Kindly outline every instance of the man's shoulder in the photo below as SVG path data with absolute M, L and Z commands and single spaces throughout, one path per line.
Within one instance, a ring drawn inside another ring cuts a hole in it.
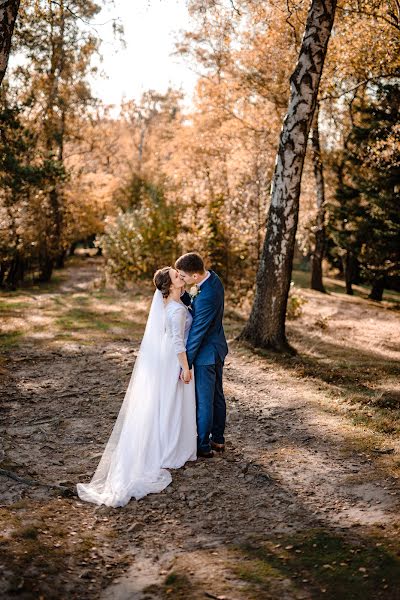
M 222 282 L 220 278 L 214 271 L 210 271 L 210 286 L 215 290 L 219 291 L 223 291 L 224 287 Z
M 201 287 L 199 296 L 203 294 L 203 297 L 214 294 L 222 285 L 221 280 L 215 272 L 210 270 L 210 275 Z
M 204 283 L 201 287 L 197 298 L 193 301 L 199 305 L 205 306 L 207 304 L 215 305 L 216 300 L 218 302 L 223 298 L 224 294 L 224 289 L 221 281 L 216 272 L 210 271 L 210 277 Z
M 215 271 L 210 270 L 210 276 L 208 280 L 210 284 L 215 286 L 219 285 L 223 286 L 222 282 L 220 278 Z

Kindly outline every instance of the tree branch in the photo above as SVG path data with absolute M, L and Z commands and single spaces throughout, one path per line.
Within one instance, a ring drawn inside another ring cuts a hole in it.
M 86 20 L 78 14 L 73 11 L 68 5 L 63 5 L 63 8 L 68 12 L 76 19 L 79 20 L 85 24 L 92 27 L 103 26 L 115 21 L 115 19 L 110 19 L 103 23 L 92 23 Z M 61 3 L 57 0 L 50 0 L 51 4 L 55 4 L 60 7 L 61 7 Z
M 230 0 L 230 3 L 233 9 L 239 17 L 240 15 L 241 17 L 241 12 L 239 10 L 235 5 L 233 0 Z
M 395 77 L 397 76 L 394 74 L 383 75 L 381 75 L 368 78 L 358 83 L 354 86 L 348 89 L 337 95 L 327 95 L 319 99 L 319 103 L 320 102 L 327 100 L 339 99 L 347 94 L 352 92 L 372 81 L 377 81 L 381 79 L 385 79 Z
M 400 24 L 399 22 L 384 16 L 380 14 L 367 12 L 362 10 L 358 10 L 347 8 L 343 8 L 338 6 L 338 11 L 341 11 L 347 14 L 354 14 L 361 15 L 372 18 L 381 20 L 385 22 L 396 29 L 396 30 L 400 31 Z
M 64 486 L 57 484 L 51 484 L 43 483 L 29 478 L 22 477 L 11 471 L 4 469 L 0 468 L 0 475 L 14 480 L 25 485 L 36 487 L 43 487 L 49 489 L 54 489 L 63 496 L 68 497 L 73 497 L 78 494 L 73 490 Z

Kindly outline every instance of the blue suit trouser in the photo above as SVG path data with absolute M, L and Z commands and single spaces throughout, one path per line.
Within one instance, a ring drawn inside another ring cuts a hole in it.
M 211 451 L 210 438 L 215 442 L 220 444 L 224 443 L 224 435 L 226 416 L 226 406 L 222 383 L 223 373 L 223 364 L 219 359 L 216 364 L 208 365 L 195 365 L 196 416 L 197 420 L 197 446 L 200 451 L 207 452 Z

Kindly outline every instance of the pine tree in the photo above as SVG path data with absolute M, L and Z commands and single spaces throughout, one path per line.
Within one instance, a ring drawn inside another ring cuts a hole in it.
M 43 231 L 49 226 L 44 224 L 48 219 L 49 209 L 49 191 L 64 179 L 65 173 L 58 161 L 50 160 L 42 150 L 35 129 L 28 127 L 22 116 L 23 111 L 21 107 L 11 106 L 5 103 L 4 87 L 1 97 L 2 105 L 0 109 L 0 218 L 1 225 L 0 246 L 0 284 L 12 289 L 22 282 L 27 271 L 34 271 L 38 264 Z
M 335 205 L 332 211 L 331 235 L 348 260 L 357 261 L 360 266 L 362 275 L 372 286 L 370 297 L 375 300 L 381 300 L 389 278 L 400 274 L 400 86 L 396 84 L 380 85 L 372 89 L 364 101 L 359 103 L 354 110 L 354 124 L 350 133 L 340 169 Z

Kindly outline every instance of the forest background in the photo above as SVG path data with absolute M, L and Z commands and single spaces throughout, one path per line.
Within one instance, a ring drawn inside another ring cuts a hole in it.
M 85 598 L 114 597 L 275 599 L 348 598 L 398 600 L 400 585 L 400 437 L 399 341 L 400 243 L 400 6 L 398 0 L 239 0 L 187 0 L 192 22 L 178 37 L 175 54 L 199 75 L 192 103 L 180 89 L 147 90 L 140 99 L 127 97 L 120 108 L 108 106 L 93 93 L 101 71 L 100 56 L 110 51 L 105 30 L 113 29 L 116 47 L 124 36 L 119 20 L 103 24 L 102 9 L 111 3 L 89 0 L 1 0 L 0 5 L 0 525 L 0 593 L 1 597 Z M 75 483 L 91 479 L 121 405 L 139 348 L 153 291 L 151 280 L 154 270 L 188 250 L 198 250 L 223 279 L 227 292 L 224 326 L 230 348 L 223 376 L 228 410 L 226 453 L 181 468 L 166 491 L 116 510 L 77 501 Z M 6 70 L 10 39 L 13 51 Z M 289 343 L 285 339 L 286 308 Z M 130 64 L 122 64 L 129 79 Z
M 101 2 L 22 2 L 14 33 L 12 50 L 17 57 L 1 87 L 0 188 L 0 286 L 12 290 L 26 283 L 50 281 L 54 267 L 61 267 L 78 246 L 95 245 L 105 257 L 105 273 L 120 286 L 139 278 L 149 278 L 161 264 L 173 264 L 176 255 L 196 248 L 222 277 L 227 288 L 243 302 L 250 303 L 264 239 L 271 183 L 279 135 L 289 98 L 289 80 L 298 56 L 309 2 L 213 2 L 189 1 L 193 28 L 181 33 L 175 52 L 193 65 L 199 75 L 192 107 L 188 109 L 181 90 L 170 89 L 165 93 L 148 90 L 139 101 L 125 100 L 118 115 L 92 94 L 89 82 L 94 73 L 93 60 L 102 51 L 99 31 L 92 25 L 101 9 Z M 400 100 L 399 88 L 400 38 L 399 9 L 397 2 L 371 0 L 340 2 L 328 50 L 303 173 L 297 243 L 297 261 L 308 271 L 313 288 L 324 292 L 322 271 L 344 278 L 347 293 L 353 294 L 353 284 L 368 284 L 371 298 L 380 301 L 386 288 L 399 290 Z M 116 39 L 123 35 L 119 23 L 113 23 Z

